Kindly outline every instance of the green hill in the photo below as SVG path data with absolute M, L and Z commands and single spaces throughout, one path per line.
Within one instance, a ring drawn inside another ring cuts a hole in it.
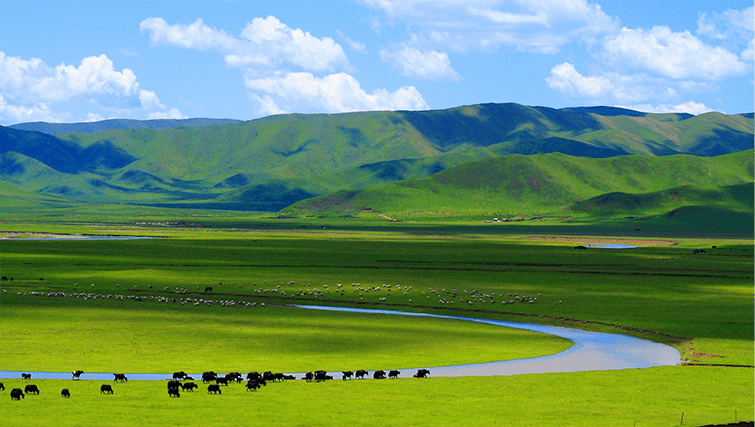
M 206 118 L 186 121 L 150 121 L 139 123 L 119 120 L 45 128 L 48 132 L 70 129 L 79 130 L 58 135 L 0 127 L 0 179 L 27 189 L 72 200 L 140 204 L 193 205 L 201 207 L 278 210 L 303 199 L 344 190 L 357 190 L 414 178 L 425 178 L 444 170 L 480 160 L 518 154 L 560 153 L 589 158 L 610 158 L 638 153 L 651 157 L 678 154 L 709 156 L 737 152 L 753 148 L 753 115 L 725 115 L 713 112 L 697 116 L 677 114 L 650 114 L 609 107 L 557 109 L 509 104 L 483 104 L 443 110 L 421 111 L 368 112 L 326 115 L 279 115 L 246 122 L 218 123 Z M 560 190 L 543 188 L 543 200 L 559 200 Z M 526 176 L 529 165 L 522 160 L 517 166 Z M 511 188 L 520 184 L 512 177 Z
M 290 214 L 321 213 L 353 214 L 365 209 L 383 212 L 390 215 L 421 211 L 425 212 L 442 211 L 477 214 L 497 212 L 511 215 L 552 213 L 567 214 L 589 214 L 595 216 L 614 216 L 658 214 L 685 206 L 704 205 L 752 214 L 753 150 L 709 158 L 684 155 L 658 157 L 634 155 L 600 159 L 574 157 L 556 153 L 527 156 L 515 155 L 481 160 L 445 170 L 427 178 L 406 180 L 401 182 L 352 191 L 342 191 L 326 196 L 300 202 L 283 212 Z

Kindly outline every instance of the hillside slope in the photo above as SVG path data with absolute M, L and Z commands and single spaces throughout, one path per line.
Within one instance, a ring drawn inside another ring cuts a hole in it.
M 206 118 L 186 121 L 148 121 L 140 124 L 117 120 L 70 126 L 81 131 L 57 135 L 0 127 L 0 155 L 5 156 L 0 171 L 0 179 L 24 188 L 73 200 L 124 203 L 176 203 L 221 208 L 278 210 L 304 198 L 433 175 L 443 170 L 479 160 L 514 154 L 562 153 L 579 157 L 604 158 L 634 154 L 661 156 L 679 153 L 706 156 L 737 152 L 753 148 L 753 115 L 725 115 L 713 112 L 697 116 L 678 114 L 650 114 L 608 107 L 557 109 L 509 104 L 484 104 L 443 110 L 368 112 L 327 115 L 279 115 L 246 122 L 217 123 Z M 31 167 L 35 173 L 19 172 Z
M 716 205 L 729 209 L 752 212 L 751 196 L 745 196 L 753 181 L 753 150 L 707 158 L 684 155 L 657 157 L 635 155 L 601 159 L 579 158 L 556 153 L 527 156 L 515 155 L 481 160 L 445 170 L 427 178 L 415 179 L 353 191 L 342 191 L 326 196 L 303 201 L 284 211 L 290 214 L 321 213 L 354 214 L 366 208 L 391 214 L 420 211 L 446 211 L 464 213 L 540 214 L 545 212 L 607 214 L 644 214 L 666 212 L 679 207 L 699 204 Z

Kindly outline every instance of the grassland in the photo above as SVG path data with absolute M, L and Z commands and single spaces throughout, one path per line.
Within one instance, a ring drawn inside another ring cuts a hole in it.
M 564 325 L 634 335 L 676 346 L 688 362 L 710 366 L 679 366 L 641 370 L 483 378 L 334 382 L 315 385 L 299 381 L 270 385 L 256 394 L 244 392 L 242 386 L 231 386 L 220 396 L 184 392 L 180 399 L 169 399 L 162 383 L 118 383 L 114 396 L 99 396 L 99 382 L 35 381 L 44 393 L 18 402 L 0 398 L 3 425 L 131 425 L 167 425 L 178 419 L 202 419 L 205 425 L 237 425 L 249 422 L 265 425 L 591 425 L 679 425 L 684 411 L 684 426 L 729 422 L 753 418 L 753 368 L 719 367 L 709 365 L 753 365 L 752 240 L 648 235 L 624 237 L 642 246 L 631 250 L 574 250 L 576 243 L 604 240 L 611 228 L 585 224 L 581 236 L 564 224 L 559 227 L 511 224 L 514 228 L 486 228 L 477 221 L 426 224 L 386 223 L 364 217 L 351 227 L 332 219 L 277 220 L 207 212 L 202 217 L 173 215 L 171 228 L 156 224 L 163 212 L 114 207 L 108 223 L 92 224 L 92 215 L 78 210 L 64 222 L 41 211 L 21 222 L 3 223 L 4 231 L 160 235 L 163 239 L 120 241 L 0 240 L 0 274 L 15 278 L 1 285 L 9 292 L 0 297 L 2 369 L 84 369 L 82 362 L 111 373 L 142 365 L 142 372 L 170 372 L 183 369 L 252 370 L 368 369 L 412 366 L 492 359 L 558 351 L 565 343 L 471 325 L 325 313 L 303 313 L 274 306 L 293 303 L 328 304 L 427 312 Z M 185 306 L 172 302 L 92 300 L 27 295 L 31 292 L 90 292 L 136 296 L 205 297 L 204 287 L 213 286 L 212 298 L 259 303 L 257 307 Z M 477 298 L 494 293 L 538 297 L 535 303 L 502 304 L 499 298 Z M 71 388 L 72 398 L 66 401 L 57 394 L 62 387 Z M 4 380 L 6 388 L 25 384 L 20 380 Z M 693 255 L 693 248 L 705 248 L 705 255 Z
M 355 426 L 570 426 L 698 426 L 713 422 L 724 423 L 752 419 L 752 371 L 715 367 L 667 367 L 639 370 L 478 378 L 455 378 L 333 381 L 316 384 L 293 380 L 270 385 L 257 392 L 246 392 L 243 386 L 233 384 L 223 388 L 222 395 L 208 395 L 204 390 L 182 393 L 178 399 L 168 397 L 164 382 L 130 382 L 113 385 L 114 395 L 100 395 L 98 381 L 44 380 L 5 380 L 6 387 L 20 387 L 27 383 L 37 384 L 41 391 L 39 396 L 27 396 L 22 402 L 12 402 L 6 395 L 0 401 L 4 426 L 164 426 L 179 423 L 198 423 L 209 426 L 261 425 L 268 426 Z M 61 388 L 70 388 L 71 399 L 60 398 Z

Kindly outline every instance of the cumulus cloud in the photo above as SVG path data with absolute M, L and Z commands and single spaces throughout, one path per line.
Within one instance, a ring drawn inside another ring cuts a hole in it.
M 596 75 L 584 75 L 575 69 L 573 64 L 566 62 L 555 66 L 551 70 L 551 75 L 545 79 L 548 86 L 553 89 L 575 98 L 587 99 L 592 103 L 599 103 L 612 105 L 634 103 L 638 104 L 649 101 L 658 102 L 668 105 L 687 93 L 694 92 L 708 91 L 716 88 L 718 84 L 709 82 L 697 82 L 689 80 L 678 81 L 650 76 L 646 74 L 635 74 L 625 75 L 614 72 L 606 72 Z
M 237 38 L 222 30 L 208 26 L 200 19 L 189 25 L 179 24 L 168 24 L 163 18 L 149 18 L 141 22 L 141 32 L 149 32 L 152 45 L 168 45 L 191 49 L 216 51 L 223 55 L 226 66 L 241 69 L 244 74 L 244 84 L 249 91 L 247 97 L 252 104 L 256 114 L 263 115 L 280 114 L 290 112 L 324 112 L 333 113 L 366 110 L 423 109 L 429 107 L 414 86 L 403 87 L 393 92 L 383 89 L 376 89 L 369 93 L 363 89 L 355 78 L 343 71 L 351 71 L 351 66 L 342 47 L 330 37 L 319 38 L 301 29 L 292 29 L 273 16 L 265 18 L 255 18 L 244 27 Z M 366 51 L 365 45 L 338 33 L 356 51 Z
M 78 67 L 64 64 L 52 67 L 37 57 L 27 60 L 17 57 L 10 57 L 0 51 L 0 94 L 2 101 L 0 108 L 0 119 L 5 120 L 24 121 L 35 120 L 58 121 L 71 119 L 69 113 L 56 113 L 51 105 L 83 100 L 94 107 L 113 110 L 134 110 L 133 104 L 138 100 L 142 111 L 153 112 L 165 110 L 165 106 L 161 104 L 154 93 L 141 90 L 134 73 L 128 68 L 118 71 L 114 69 L 113 62 L 105 55 L 84 58 Z
M 620 106 L 624 108 L 651 113 L 688 113 L 694 115 L 702 114 L 707 112 L 714 111 L 702 103 L 691 101 L 675 105 L 671 104 L 667 104 L 655 105 L 647 104 Z
M 285 63 L 310 71 L 333 71 L 337 69 L 349 69 L 349 63 L 344 51 L 333 39 L 328 37 L 318 38 L 300 29 L 292 29 L 271 15 L 266 18 L 255 18 L 245 26 L 238 38 L 231 35 L 223 30 L 208 26 L 200 18 L 191 24 L 170 24 L 162 18 L 148 18 L 141 22 L 140 27 L 141 32 L 149 32 L 152 45 L 170 45 L 183 48 L 199 50 L 213 50 L 223 54 L 227 66 L 235 68 L 258 67 L 275 67 Z
M 368 94 L 350 74 L 339 73 L 318 77 L 306 72 L 294 72 L 292 73 L 277 73 L 271 77 L 260 78 L 246 77 L 245 84 L 248 89 L 266 94 L 265 98 L 253 93 L 249 97 L 256 105 L 257 113 L 308 112 L 321 112 L 336 113 L 352 111 L 379 110 L 413 110 L 429 108 L 419 92 L 412 86 L 405 86 L 392 93 L 382 88 Z
M 383 49 L 379 52 L 381 59 L 385 62 L 389 62 L 405 76 L 425 80 L 453 80 L 458 81 L 462 80 L 461 76 L 451 67 L 450 61 L 447 53 L 434 51 L 422 52 L 415 48 L 403 44 L 402 46 L 391 50 Z
M 361 0 L 364 5 L 383 12 L 391 23 L 403 21 L 413 30 L 412 39 L 427 49 L 449 50 L 459 52 L 477 51 L 490 52 L 502 46 L 509 46 L 524 51 L 552 54 L 558 51 L 564 44 L 577 40 L 592 43 L 602 36 L 615 32 L 619 27 L 619 21 L 605 14 L 599 5 L 589 3 L 585 0 L 564 1 L 492 0 L 480 0 L 472 2 L 461 0 L 431 1 L 426 0 Z
M 615 36 L 607 37 L 603 45 L 606 62 L 617 68 L 623 67 L 653 72 L 665 77 L 675 79 L 696 79 L 718 81 L 735 76 L 740 76 L 747 72 L 748 66 L 735 54 L 721 47 L 713 47 L 703 42 L 687 31 L 675 32 L 664 26 L 656 26 L 649 30 L 624 28 Z

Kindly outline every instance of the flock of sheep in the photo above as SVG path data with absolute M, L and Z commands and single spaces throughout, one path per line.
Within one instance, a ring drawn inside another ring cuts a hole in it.
M 359 283 L 351 283 L 351 293 L 361 301 L 373 301 L 377 304 L 390 302 L 415 304 L 412 296 L 421 300 L 432 300 L 441 305 L 460 305 L 468 307 L 477 304 L 498 304 L 505 305 L 519 303 L 535 304 L 542 295 L 532 296 L 508 292 L 483 292 L 476 289 L 458 291 L 454 288 L 443 288 L 439 289 L 429 288 L 427 292 L 421 290 L 421 296 L 416 292 L 411 293 L 412 286 L 386 284 L 373 286 L 366 286 Z M 179 303 L 183 305 L 219 305 L 227 307 L 245 307 L 266 306 L 262 303 L 231 299 L 226 300 L 180 296 L 188 293 L 188 288 L 181 286 L 173 290 L 166 286 L 163 291 L 172 292 L 175 296 L 109 294 L 86 292 L 41 292 L 33 291 L 17 292 L 17 295 L 90 299 L 107 299 L 122 300 L 127 299 L 137 301 L 151 300 L 160 303 Z M 253 288 L 253 294 L 276 294 L 282 297 L 294 299 L 299 298 L 312 298 L 333 300 L 333 296 L 342 296 L 341 300 L 349 301 L 347 287 L 340 283 L 332 287 L 326 284 L 317 287 L 303 281 L 298 291 L 281 289 L 281 285 L 290 287 L 295 285 L 295 281 L 289 281 L 270 288 Z M 205 287 L 205 294 L 212 292 L 212 287 Z M 200 293 L 200 286 L 197 286 L 197 292 L 192 294 Z M 3 294 L 8 291 L 3 289 Z M 116 288 L 121 286 L 116 284 Z

